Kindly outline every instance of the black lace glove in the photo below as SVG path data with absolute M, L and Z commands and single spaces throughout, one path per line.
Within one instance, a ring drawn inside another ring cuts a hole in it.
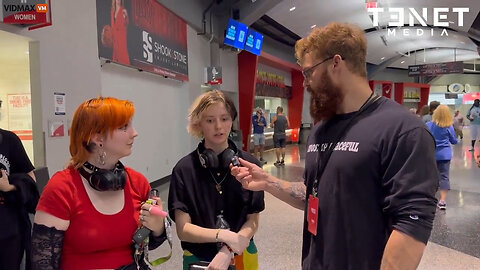
M 33 227 L 32 242 L 32 270 L 56 270 L 60 269 L 60 261 L 63 244 L 63 240 L 65 231 L 57 230 L 56 228 L 38 224 L 35 223 Z

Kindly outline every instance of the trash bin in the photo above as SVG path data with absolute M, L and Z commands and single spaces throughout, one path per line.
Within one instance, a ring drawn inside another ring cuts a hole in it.
M 302 123 L 300 127 L 299 135 L 299 139 L 298 143 L 301 144 L 306 144 L 307 142 L 308 137 L 310 133 L 312 126 L 312 124 L 310 123 Z

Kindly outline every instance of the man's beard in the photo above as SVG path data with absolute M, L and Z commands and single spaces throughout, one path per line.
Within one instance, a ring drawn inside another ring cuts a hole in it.
M 331 80 L 325 72 L 321 75 L 322 81 L 318 87 L 319 88 L 314 89 L 309 86 L 306 90 L 311 94 L 310 99 L 310 113 L 314 121 L 326 121 L 332 118 L 336 113 L 338 108 L 343 100 L 343 95 L 340 89 L 334 86 Z

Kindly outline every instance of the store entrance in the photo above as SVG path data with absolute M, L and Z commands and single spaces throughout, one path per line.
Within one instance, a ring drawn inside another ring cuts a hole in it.
M 34 163 L 33 131 L 32 130 L 32 105 L 30 81 L 30 57 L 29 40 L 24 37 L 3 31 L 0 31 L 0 69 L 0 98 L 1 102 L 0 111 L 0 128 L 14 132 L 21 140 L 30 160 Z

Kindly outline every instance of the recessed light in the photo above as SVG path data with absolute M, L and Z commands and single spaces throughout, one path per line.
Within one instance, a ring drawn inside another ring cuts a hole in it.
M 292 11 L 296 9 L 295 5 L 294 7 L 292 7 L 291 6 L 290 11 Z
M 381 60 L 384 60 L 385 58 L 386 57 L 381 57 Z
M 402 62 L 401 60 L 401 64 L 405 63 L 404 59 Z
M 315 24 L 311 26 L 312 29 L 316 27 L 318 25 Z

